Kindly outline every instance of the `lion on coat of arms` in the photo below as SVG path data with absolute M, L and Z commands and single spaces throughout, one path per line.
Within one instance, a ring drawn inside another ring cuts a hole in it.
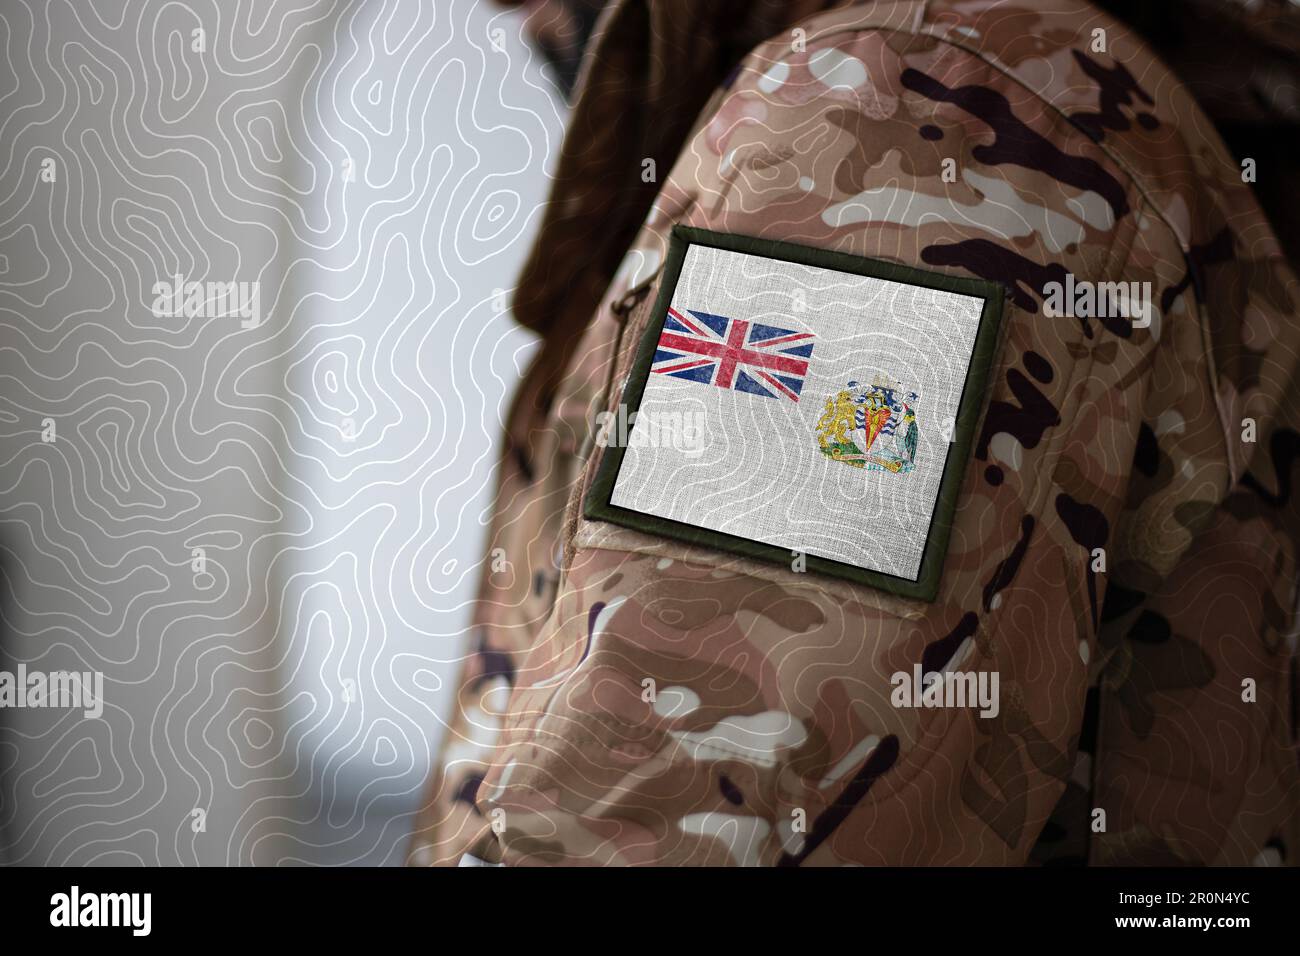
M 900 387 L 877 380 L 870 386 L 861 386 L 855 381 L 848 382 L 846 388 L 827 398 L 816 428 L 820 450 L 831 459 L 869 470 L 882 470 L 897 474 L 910 472 L 915 464 L 919 435 L 915 409 L 918 397 L 915 392 L 903 392 Z

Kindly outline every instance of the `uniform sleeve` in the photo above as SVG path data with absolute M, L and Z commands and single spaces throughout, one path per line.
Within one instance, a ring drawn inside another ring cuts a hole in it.
M 1237 621 L 1241 643 L 1252 640 L 1249 621 L 1274 621 L 1273 643 L 1292 612 L 1278 610 L 1294 560 L 1293 529 L 1245 538 L 1232 493 L 1254 479 L 1268 496 L 1289 495 L 1291 476 L 1267 475 L 1266 459 L 1292 466 L 1279 416 L 1294 412 L 1294 282 L 1271 262 L 1269 276 L 1245 270 L 1235 310 L 1216 312 L 1206 293 L 1215 219 L 1201 198 L 1207 163 L 1231 164 L 1220 146 L 1179 138 L 1176 104 L 1130 95 L 1120 115 L 1162 175 L 1157 189 L 1135 178 L 1111 116 L 1115 61 L 1080 61 L 1067 37 L 1044 56 L 1044 69 L 1090 110 L 1074 117 L 1010 72 L 990 24 L 940 16 L 927 31 L 864 29 L 834 16 L 812 22 L 799 49 L 782 37 L 756 50 L 677 162 L 634 249 L 646 262 L 662 256 L 672 224 L 788 242 L 998 283 L 1007 291 L 1003 331 L 965 471 L 937 598 L 931 603 L 582 517 L 581 502 L 602 456 L 599 447 L 578 454 L 556 538 L 563 556 L 545 616 L 512 656 L 509 696 L 463 817 L 475 821 L 471 858 L 510 864 L 1024 864 L 1068 785 L 1092 791 L 1098 761 L 1081 756 L 1089 687 L 1111 679 L 1120 705 L 1151 718 L 1125 733 L 1198 734 L 1159 672 L 1203 682 L 1192 647 L 1211 654 L 1213 617 L 1172 623 L 1176 652 L 1152 665 L 1139 605 L 1118 606 L 1121 584 L 1158 614 L 1214 589 L 1257 610 Z M 578 427 L 565 408 L 616 410 L 648 308 L 618 322 L 602 310 L 579 353 L 602 371 L 591 401 L 559 402 L 546 423 L 558 436 Z M 1150 323 L 1046 314 L 1044 287 L 1068 280 L 1133 283 L 1151 290 Z M 930 672 L 964 675 L 990 693 L 981 706 L 928 706 L 912 689 Z M 1275 561 L 1267 581 L 1245 584 L 1216 557 L 1221 533 L 1233 537 L 1232 562 L 1267 553 Z M 1236 442 L 1239 409 L 1258 414 L 1271 459 Z M 1253 652 L 1217 663 L 1216 693 L 1226 694 Z M 1263 241 L 1248 221 L 1227 217 L 1230 249 Z M 1115 642 L 1129 644 L 1128 686 L 1111 672 L 1125 661 Z M 1272 813 L 1295 798 L 1282 780 Z M 1106 736 L 1138 757 L 1132 741 Z M 1243 330 L 1223 337 L 1236 314 Z

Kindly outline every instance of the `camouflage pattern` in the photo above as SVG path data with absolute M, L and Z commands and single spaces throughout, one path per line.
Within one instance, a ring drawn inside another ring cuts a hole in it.
M 545 229 L 519 290 L 519 317 L 548 336 L 511 419 L 490 546 L 502 560 L 486 563 L 474 645 L 410 856 L 412 863 L 808 865 L 846 864 L 1279 863 L 1294 855 L 1300 790 L 1295 734 L 1300 452 L 1300 289 L 1229 153 L 1187 92 L 1123 25 L 1075 0 L 1026 3 L 897 0 L 791 15 L 697 108 L 647 214 L 625 195 L 640 190 L 641 158 L 616 145 L 601 120 L 635 144 L 650 142 L 668 119 L 622 109 L 620 96 L 650 96 L 633 68 L 657 4 L 628 0 L 605 12 L 587 62 Z M 600 456 L 591 439 L 596 413 L 616 407 L 674 223 L 812 245 L 1002 283 L 1009 293 L 1003 333 L 936 600 L 929 604 L 582 519 L 580 503 Z M 993 720 L 968 709 L 899 709 L 890 703 L 890 674 L 923 667 L 999 672 L 1002 706 Z M 1042 288 L 1070 273 L 1077 280 L 1151 282 L 1155 304 L 1150 328 L 1113 318 L 1048 318 Z M 620 236 L 628 215 L 641 224 L 618 271 L 576 247 Z

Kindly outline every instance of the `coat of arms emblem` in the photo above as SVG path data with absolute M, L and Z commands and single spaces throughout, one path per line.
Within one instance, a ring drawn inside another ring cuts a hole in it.
M 820 451 L 828 457 L 867 470 L 882 470 L 897 474 L 909 473 L 914 467 L 918 445 L 919 432 L 915 410 L 918 399 L 917 393 L 905 390 L 897 383 L 888 383 L 877 379 L 872 385 L 864 386 L 855 381 L 848 382 L 846 387 L 826 399 L 824 410 L 816 425 Z

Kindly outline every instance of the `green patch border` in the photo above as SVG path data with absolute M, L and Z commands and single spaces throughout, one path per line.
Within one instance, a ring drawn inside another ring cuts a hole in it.
M 630 416 L 639 409 L 655 351 L 689 246 L 694 244 L 977 297 L 984 303 L 960 401 L 954 432 L 916 580 L 911 580 L 828 558 L 805 554 L 807 570 L 927 602 L 936 598 L 958 498 L 997 345 L 1004 300 L 1003 286 L 988 280 L 927 271 L 909 266 L 781 241 L 675 226 L 672 231 L 661 283 L 622 396 Z M 610 501 L 626 448 L 615 446 L 606 448 L 583 504 L 586 519 L 609 522 L 651 534 L 789 567 L 794 550 L 612 505 Z

